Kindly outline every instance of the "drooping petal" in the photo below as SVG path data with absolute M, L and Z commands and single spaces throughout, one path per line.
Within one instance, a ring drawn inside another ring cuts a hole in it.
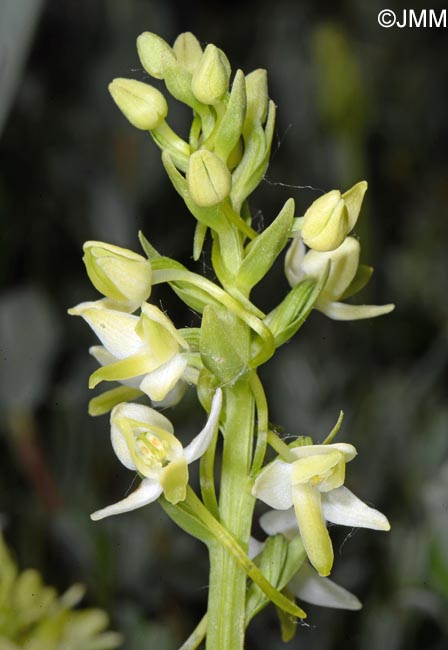
M 91 515 L 91 519 L 95 521 L 102 519 L 106 517 L 121 514 L 141 507 L 155 501 L 162 493 L 162 488 L 158 482 L 152 479 L 144 479 L 138 488 L 127 497 L 120 501 L 95 512 Z
M 305 561 L 298 572 L 292 579 L 288 585 L 289 589 L 300 599 L 314 605 L 349 610 L 357 610 L 361 609 L 362 605 L 358 598 L 354 595 L 328 578 L 320 577 L 317 572 Z
M 107 366 L 117 362 L 117 358 L 112 355 L 104 346 L 92 346 L 89 348 L 89 352 L 101 366 Z M 141 381 L 144 375 L 140 375 L 127 379 L 121 379 L 119 382 L 127 386 L 138 389 Z
M 380 306 L 374 305 L 355 305 L 337 302 L 326 302 L 323 301 L 316 304 L 316 308 L 330 318 L 334 320 L 345 321 L 371 318 L 387 314 L 394 310 L 395 306 L 394 304 L 388 304 Z
M 272 510 L 265 513 L 259 518 L 259 524 L 264 532 L 269 535 L 274 535 L 280 533 L 287 534 L 292 531 L 297 535 L 298 527 L 297 518 L 293 507 L 286 510 Z
M 205 453 L 212 439 L 219 421 L 219 418 L 222 406 L 222 390 L 218 387 L 213 398 L 209 417 L 204 427 L 200 432 L 184 449 L 184 455 L 188 464 L 196 460 Z
M 253 497 L 254 496 L 273 508 L 281 510 L 285 510 L 289 508 L 293 505 L 293 500 L 291 482 L 292 464 L 279 460 L 275 460 L 263 469 L 257 477 L 252 490 Z
M 89 376 L 89 388 L 93 388 L 103 381 L 125 381 L 152 371 L 158 365 L 158 361 L 151 357 L 145 349 L 133 355 L 110 364 L 100 367 Z
M 368 506 L 344 486 L 342 486 L 329 492 L 322 494 L 322 508 L 323 514 L 326 520 L 336 524 L 355 527 L 362 527 L 386 531 L 390 530 L 390 525 L 386 517 L 377 510 Z
M 334 555 L 332 545 L 325 522 L 323 517 L 321 505 L 321 495 L 318 489 L 308 484 L 303 485 L 297 485 L 292 488 L 293 501 L 301 538 L 308 557 L 311 563 L 321 576 L 326 576 L 330 573 L 333 563 Z
M 153 401 L 162 401 L 178 382 L 182 376 L 187 365 L 187 359 L 182 354 L 176 354 L 167 362 L 145 375 L 140 383 L 139 388 L 149 396 Z

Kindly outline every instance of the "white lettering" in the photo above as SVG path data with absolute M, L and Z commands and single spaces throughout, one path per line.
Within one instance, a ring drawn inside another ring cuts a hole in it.
M 429 27 L 442 27 L 447 28 L 447 10 L 445 9 L 441 10 L 438 19 L 437 19 L 435 10 L 431 9 L 429 11 Z
M 418 28 L 421 26 L 426 27 L 426 10 L 424 9 L 420 11 L 420 14 L 418 19 L 417 20 L 417 15 L 414 9 L 410 9 L 409 12 L 409 27 L 410 27 L 414 26 Z
M 397 21 L 396 24 L 397 27 L 402 28 L 406 27 L 407 25 L 407 11 L 405 8 L 403 11 L 403 19 L 401 23 Z

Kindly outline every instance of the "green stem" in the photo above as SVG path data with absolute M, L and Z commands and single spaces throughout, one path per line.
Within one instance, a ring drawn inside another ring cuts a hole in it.
M 224 443 L 221 478 L 220 507 L 221 522 L 247 552 L 254 505 L 254 498 L 251 493 L 250 465 L 251 461 L 254 423 L 254 400 L 252 392 L 247 382 L 242 381 L 225 390 L 226 402 L 226 418 L 224 428 Z M 207 641 L 206 650 L 244 650 L 245 622 L 246 572 L 229 552 L 219 544 L 211 544 L 209 548 L 210 556 L 210 577 L 208 609 Z
M 207 629 L 207 615 L 204 615 L 203 617 L 191 634 L 188 638 L 180 648 L 179 650 L 196 650 L 202 641 L 204 640 Z

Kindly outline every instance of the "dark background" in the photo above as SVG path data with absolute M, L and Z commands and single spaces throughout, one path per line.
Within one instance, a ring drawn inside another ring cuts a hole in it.
M 173 527 L 157 504 L 101 523 L 90 522 L 89 513 L 122 497 L 132 479 L 110 449 L 107 417 L 89 419 L 87 379 L 95 364 L 86 352 L 94 337 L 85 325 L 65 315 L 67 307 L 95 297 L 80 260 L 83 240 L 99 239 L 138 250 L 137 229 L 142 229 L 158 249 L 195 268 L 190 256 L 194 222 L 165 176 L 155 144 L 127 123 L 109 98 L 106 85 L 115 76 L 147 80 L 135 51 L 135 37 L 144 30 L 155 31 L 171 43 L 181 31 L 192 30 L 203 44 L 213 42 L 226 52 L 234 69 L 268 68 L 271 96 L 279 107 L 271 167 L 252 200 L 256 226 L 268 225 L 289 195 L 295 197 L 299 215 L 324 189 L 347 188 L 365 177 L 370 185 L 357 231 L 363 240 L 363 261 L 377 268 L 371 285 L 360 298 L 364 302 L 398 304 L 393 315 L 370 321 L 338 324 L 314 312 L 296 340 L 286 345 L 262 372 L 270 402 L 271 418 L 290 434 L 309 434 L 322 441 L 342 407 L 347 415 L 339 439 L 355 444 L 360 456 L 348 467 L 348 485 L 362 498 L 385 512 L 393 524 L 391 534 L 334 528 L 335 580 L 357 593 L 365 605 L 360 614 L 308 607 L 308 625 L 299 629 L 291 649 L 412 650 L 445 648 L 448 642 L 448 538 L 447 269 L 447 28 L 380 28 L 376 15 L 386 6 L 400 12 L 408 3 L 316 2 L 177 2 L 166 0 L 48 0 L 44 2 L 6 0 L 0 8 L 0 147 L 1 281 L 0 304 L 0 510 L 4 515 L 5 533 L 22 566 L 39 567 L 48 582 L 63 590 L 79 579 L 88 585 L 87 603 L 103 606 L 126 637 L 125 650 L 175 650 L 202 616 L 207 598 L 207 550 Z M 248 649 L 282 649 L 274 610 L 269 608 L 249 629 Z M 187 440 L 201 424 L 190 393 L 170 416 Z M 262 308 L 271 308 L 287 288 L 279 263 L 256 296 Z M 153 294 L 180 327 L 191 324 L 195 318 L 164 289 Z M 188 114 L 172 106 L 168 119 L 184 134 Z

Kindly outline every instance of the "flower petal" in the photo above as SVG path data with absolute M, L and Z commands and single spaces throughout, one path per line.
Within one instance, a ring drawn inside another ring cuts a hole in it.
M 187 365 L 187 359 L 182 354 L 175 354 L 170 360 L 157 368 L 146 374 L 138 387 L 149 396 L 153 401 L 162 401 L 175 386 L 182 376 Z
M 336 524 L 348 526 L 370 528 L 376 530 L 382 530 L 386 531 L 390 530 L 390 525 L 386 517 L 377 510 L 368 506 L 345 487 L 342 486 L 329 492 L 322 494 L 322 506 L 323 514 L 326 520 Z
M 264 532 L 269 535 L 274 535 L 279 533 L 286 534 L 291 531 L 298 532 L 298 527 L 297 518 L 293 507 L 286 510 L 272 510 L 265 513 L 259 518 L 259 524 Z
M 205 453 L 212 439 L 219 421 L 219 418 L 222 406 L 222 390 L 218 387 L 213 398 L 209 417 L 206 424 L 199 434 L 184 448 L 184 455 L 188 464 L 196 460 Z
M 306 561 L 293 578 L 288 585 L 289 589 L 300 599 L 311 604 L 320 606 L 350 610 L 357 610 L 361 609 L 362 605 L 358 598 L 354 595 L 328 578 L 321 577 L 317 573 Z
M 285 510 L 289 508 L 293 505 L 293 501 L 291 485 L 292 464 L 277 459 L 265 467 L 256 478 L 252 491 L 253 496 L 254 496 L 273 508 L 281 510 Z
M 337 302 L 328 302 L 320 301 L 316 304 L 316 308 L 330 318 L 334 320 L 345 321 L 371 318 L 387 314 L 394 310 L 395 306 L 394 304 L 388 304 L 380 306 L 374 305 L 356 305 Z
M 104 346 L 92 346 L 89 348 L 89 352 L 101 366 L 107 366 L 117 362 L 117 358 L 112 355 Z M 144 375 L 138 375 L 140 376 L 133 377 L 129 379 L 123 379 L 119 382 L 130 387 L 138 389 L 141 381 Z
M 107 350 L 118 359 L 122 359 L 140 352 L 144 346 L 143 342 L 136 332 L 135 329 L 139 319 L 136 316 L 112 309 L 108 309 L 103 306 L 102 301 L 97 301 L 97 303 L 83 303 L 69 311 L 70 314 L 82 316 L 93 330 Z
M 95 512 L 91 515 L 91 519 L 95 521 L 102 519 L 106 517 L 124 513 L 144 506 L 156 500 L 161 494 L 163 490 L 159 483 L 152 479 L 144 479 L 138 488 L 127 497 L 120 501 L 114 504 Z
M 306 553 L 311 563 L 321 576 L 326 576 L 330 573 L 333 563 L 334 554 L 330 537 L 323 517 L 321 505 L 321 495 L 318 489 L 308 484 L 303 485 L 297 485 L 293 487 L 292 492 L 299 530 Z
M 356 448 L 352 445 L 347 443 L 333 443 L 335 444 L 305 445 L 292 448 L 291 451 L 297 458 L 306 458 L 306 457 L 324 454 L 328 454 L 335 450 L 341 452 L 344 456 L 345 462 L 351 461 L 357 454 Z

